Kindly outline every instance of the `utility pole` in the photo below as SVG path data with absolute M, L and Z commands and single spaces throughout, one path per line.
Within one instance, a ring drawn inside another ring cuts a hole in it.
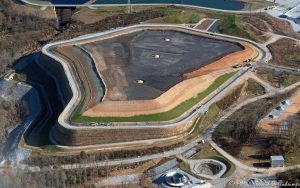
M 252 12 L 252 8 L 253 0 L 250 2 L 249 9 L 250 7 L 250 16 L 249 23 L 251 23 Z
M 131 0 L 128 0 L 128 13 L 131 13 L 132 11 L 131 4 Z
M 298 40 L 298 44 L 297 48 L 299 51 L 300 53 L 300 40 Z
M 107 156 L 105 156 L 105 160 L 106 166 L 105 164 L 106 170 L 106 177 L 107 179 L 109 175 L 108 174 L 108 160 Z

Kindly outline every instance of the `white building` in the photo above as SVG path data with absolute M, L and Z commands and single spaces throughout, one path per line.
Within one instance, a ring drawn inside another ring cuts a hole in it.
M 279 156 L 270 156 L 270 161 L 271 167 L 282 167 L 284 164 L 284 159 L 282 155 L 277 155 Z

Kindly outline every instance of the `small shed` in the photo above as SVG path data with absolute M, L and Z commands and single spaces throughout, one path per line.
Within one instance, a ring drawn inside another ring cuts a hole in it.
M 271 167 L 282 167 L 284 164 L 284 159 L 282 155 L 277 155 L 279 156 L 270 156 L 270 161 Z

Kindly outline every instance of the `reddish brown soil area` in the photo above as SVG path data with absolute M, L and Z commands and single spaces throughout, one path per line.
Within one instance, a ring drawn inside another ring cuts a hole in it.
M 89 95 L 88 97 L 88 106 L 91 106 L 82 114 L 85 116 L 90 116 L 94 117 L 99 116 L 120 116 L 125 117 L 139 115 L 159 113 L 168 111 L 185 101 L 195 96 L 203 91 L 213 83 L 216 78 L 227 71 L 229 71 L 226 69 L 243 62 L 244 60 L 256 57 L 258 54 L 256 50 L 251 46 L 245 43 L 241 43 L 244 49 L 230 54 L 212 63 L 190 73 L 184 74 L 185 79 L 169 89 L 158 97 L 152 100 L 143 100 L 105 101 L 95 104 L 96 101 L 93 101 Z M 88 92 L 90 96 L 96 91 L 90 88 L 90 80 L 86 74 L 87 71 L 85 67 L 81 65 L 79 57 L 73 57 L 72 55 L 71 60 L 77 66 L 77 70 L 84 70 L 82 74 L 86 81 L 84 81 L 84 86 L 89 87 Z M 96 65 L 97 70 L 109 68 L 107 67 L 103 67 Z M 76 44 L 77 45 L 84 43 L 91 42 L 89 41 L 84 41 Z M 101 62 L 101 59 L 94 59 L 95 62 Z M 217 73 L 212 73 L 215 71 L 220 71 Z
M 112 116 L 119 117 L 117 116 L 125 117 L 137 115 L 150 114 L 159 113 L 168 111 L 172 109 L 183 102 L 193 97 L 199 93 L 203 91 L 212 84 L 215 79 L 221 75 L 205 75 L 182 81 L 154 100 L 142 100 L 120 101 L 104 101 L 96 105 L 83 113 L 84 116 L 89 116 L 93 117 L 102 116 Z
M 184 75 L 188 78 L 191 78 L 197 76 L 203 75 L 223 68 L 230 67 L 231 67 L 242 62 L 247 59 L 253 58 L 257 56 L 257 53 L 255 49 L 244 43 L 241 45 L 243 45 L 245 49 L 242 51 L 235 52 L 224 57 L 211 64 L 205 66 L 197 70 L 190 73 Z
M 226 68 L 231 67 L 236 64 L 240 63 L 247 59 L 257 57 L 257 52 L 255 49 L 244 43 L 243 42 L 244 49 L 243 51 L 239 51 L 228 55 L 213 63 L 185 75 L 185 77 L 188 79 L 181 82 L 170 89 L 157 98 L 153 100 L 142 100 L 120 101 L 104 101 L 96 105 L 83 113 L 84 116 L 90 116 L 94 117 L 99 116 L 119 116 L 126 117 L 130 116 L 148 114 L 159 113 L 168 111 L 172 109 L 181 103 L 193 97 L 199 93 L 205 90 L 208 86 L 212 84 L 214 80 L 219 76 L 213 73 L 214 71 L 219 70 Z
M 281 115 L 278 118 L 274 119 L 270 119 L 265 121 L 261 123 L 260 128 L 268 132 L 274 133 L 279 129 L 280 125 L 284 124 L 285 121 L 288 120 L 289 117 L 295 114 L 300 111 L 300 90 L 298 90 L 290 99 L 290 100 L 293 104 L 285 109 Z
M 195 28 L 201 30 L 206 30 L 213 22 L 213 20 L 207 19 L 203 21 L 202 20 L 201 24 L 197 25 Z

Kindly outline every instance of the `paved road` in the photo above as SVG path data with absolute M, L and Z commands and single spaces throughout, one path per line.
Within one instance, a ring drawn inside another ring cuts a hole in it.
M 103 162 L 98 162 L 82 164 L 62 165 L 62 168 L 66 169 L 81 168 L 93 167 L 110 166 L 116 165 L 129 164 L 137 162 L 145 161 L 157 158 L 161 158 L 176 155 L 188 150 L 196 145 L 198 141 L 204 138 L 199 136 L 199 138 L 184 146 L 177 148 L 174 150 L 163 153 L 145 156 L 129 159 L 120 160 Z M 225 91 L 229 89 L 233 84 L 238 82 L 238 80 L 243 78 L 243 77 L 249 70 L 243 68 L 240 72 L 233 77 L 225 84 L 212 96 L 206 102 L 201 108 L 197 109 L 195 113 L 202 113 L 207 110 L 210 105 L 219 99 L 224 95 Z M 246 170 L 264 172 L 270 172 L 268 170 L 257 168 L 250 167 L 245 165 L 241 163 L 218 147 L 211 139 L 211 135 L 212 129 L 208 135 L 208 136 L 213 147 L 222 154 L 230 160 L 240 168 Z M 272 92 L 262 96 L 257 97 L 244 102 L 241 106 L 246 104 L 267 96 L 272 94 Z M 28 167 L 29 170 L 33 171 L 37 171 L 41 170 L 37 167 L 29 167 L 25 165 L 23 168 Z M 296 168 L 296 166 L 293 167 L 281 168 L 276 171 L 283 171 L 289 169 Z M 261 57 L 261 59 L 267 59 L 269 58 L 266 51 Z M 233 111 L 239 109 L 237 107 L 231 110 L 233 114 Z M 44 48 L 44 53 L 47 54 L 47 48 Z M 63 67 L 68 68 L 66 64 L 65 65 L 63 61 Z M 225 118 L 227 116 L 223 116 L 221 120 Z M 218 124 L 215 124 L 213 128 L 215 128 Z M 80 38 L 76 40 L 83 39 L 84 38 L 80 37 Z M 286 88 L 282 91 L 289 90 Z M 95 35 L 87 35 L 90 37 Z M 52 56 L 51 53 L 47 55 Z M 230 115 L 228 112 L 227 117 Z M 296 87 L 294 85 L 290 87 Z M 68 75 L 71 76 L 73 75 Z
M 131 159 L 126 159 L 122 160 L 95 162 L 82 164 L 62 165 L 62 168 L 67 169 L 85 168 L 90 167 L 95 167 L 112 166 L 116 165 L 129 164 L 160 158 L 168 157 L 180 154 L 194 147 L 197 143 L 203 139 L 203 137 L 198 137 L 198 138 L 194 140 L 188 144 L 185 145 L 177 148 L 171 151 L 169 151 L 162 153 L 151 155 L 133 158 Z M 232 83 L 241 82 L 242 82 L 244 78 L 243 77 L 248 71 L 249 70 L 244 70 L 244 74 L 242 74 L 235 79 L 233 80 L 231 84 L 227 83 L 231 86 L 227 86 L 227 89 L 232 89 L 230 88 L 234 87 Z M 213 103 L 215 99 L 216 100 L 218 100 L 224 96 L 225 92 L 226 89 L 225 89 L 221 91 L 215 96 L 214 100 L 207 101 L 209 102 L 205 104 L 209 106 L 209 103 Z M 26 168 L 30 170 L 31 171 L 40 171 L 40 168 L 38 167 L 33 166 L 21 165 L 22 168 Z M 52 166 L 49 166 L 48 169 L 52 169 Z
M 100 33 L 86 35 L 73 39 L 65 41 L 62 41 L 46 45 L 43 49 L 43 53 L 47 55 L 61 63 L 64 67 L 66 73 L 74 94 L 73 98 L 71 100 L 64 111 L 61 116 L 66 116 L 66 117 L 70 115 L 69 112 L 72 111 L 78 102 L 81 97 L 80 88 L 79 90 L 78 85 L 75 80 L 72 72 L 70 71 L 69 66 L 67 62 L 51 53 L 48 49 L 57 45 L 62 44 L 68 42 L 73 42 L 86 39 L 97 37 L 111 33 L 125 30 L 126 29 L 135 29 L 147 27 L 152 28 L 160 28 L 163 26 L 159 25 L 137 25 L 135 26 L 131 26 L 126 28 L 122 28 L 112 31 L 111 31 Z M 262 56 L 258 58 L 263 61 L 271 58 L 268 55 L 268 49 L 264 49 L 264 47 L 259 44 L 253 42 L 242 38 L 234 37 L 226 35 L 219 34 L 207 32 L 200 32 L 201 33 L 210 35 L 211 37 L 220 38 L 222 39 L 223 37 L 232 40 L 245 41 L 250 43 L 256 47 L 257 47 L 261 55 Z M 65 118 L 61 118 L 59 122 L 62 123 L 65 127 L 78 129 L 87 128 L 86 126 L 75 126 L 69 127 L 69 122 L 64 122 L 63 124 L 64 119 Z M 199 30 L 188 28 L 180 26 L 170 25 L 166 25 L 162 27 L 177 28 L 178 28 L 190 30 L 198 32 L 200 31 Z M 150 124 L 159 126 L 164 123 L 162 122 L 158 125 L 156 121 L 155 123 L 146 123 L 148 128 Z M 87 127 L 91 129 L 100 128 L 98 127 L 89 127 L 91 126 Z M 130 123 L 131 128 L 134 124 Z M 177 120 L 173 120 L 173 122 L 178 121 L 178 118 Z M 141 127 L 140 123 L 138 125 Z M 118 127 L 120 128 L 124 127 L 123 125 L 122 127 Z M 183 119 L 185 118 L 180 117 Z M 168 125 L 170 122 L 169 120 Z
M 48 49 L 49 48 L 59 44 L 62 44 L 66 42 L 82 40 L 99 36 L 113 32 L 121 31 L 125 28 L 121 28 L 114 31 L 110 31 L 106 32 L 86 35 L 73 39 L 66 41 L 62 41 L 47 45 L 43 49 L 43 53 L 62 63 L 65 70 L 74 94 L 73 98 L 59 118 L 59 122 L 68 128 L 80 129 L 91 128 L 99 128 L 99 127 L 71 126 L 67 120 L 70 114 L 79 101 L 80 92 L 79 87 L 76 82 L 73 74 L 70 70 L 68 63 L 57 57 L 49 52 Z M 188 121 L 196 113 L 201 113 L 206 112 L 210 105 L 222 97 L 227 89 L 240 78 L 249 70 L 247 69 L 242 69 L 239 73 L 234 76 L 225 84 L 210 97 L 202 107 L 193 112 L 189 113 L 187 117 L 179 121 Z M 194 141 L 188 145 L 177 149 L 173 151 L 168 153 L 160 154 L 138 158 L 118 161 L 111 161 L 105 164 L 111 165 L 120 164 L 131 163 L 139 161 L 147 160 L 155 158 L 159 158 L 173 155 L 180 151 L 181 152 L 186 150 L 194 146 Z M 241 38 L 207 32 L 201 32 L 210 35 L 217 38 L 223 38 L 221 37 L 229 38 L 233 40 L 240 40 L 248 42 L 252 44 L 257 47 L 260 53 L 259 60 L 262 61 L 268 60 L 271 58 L 268 49 L 264 46 L 248 40 Z M 136 26 L 132 26 L 129 28 L 152 27 L 162 27 L 159 25 L 140 25 Z M 133 126 L 115 126 L 110 128 L 118 129 L 126 127 L 126 128 L 130 128 Z M 182 28 L 187 29 L 180 26 L 169 25 L 164 27 Z M 159 125 L 147 125 L 147 128 L 151 127 L 160 126 Z M 167 126 L 176 126 L 178 122 L 177 122 Z M 98 166 L 105 165 L 101 162 L 95 165 Z M 64 168 L 71 168 L 75 166 L 68 165 Z M 149 144 L 149 140 L 145 142 Z M 80 164 L 75 164 L 76 167 Z M 86 166 L 91 165 L 89 164 L 85 164 Z M 102 128 L 108 128 L 106 127 L 101 127 Z M 127 142 L 123 144 L 128 144 Z M 88 147 L 84 147 L 85 149 Z
M 279 92 L 286 92 L 300 86 L 300 82 L 292 85 L 279 91 L 273 92 L 260 96 L 247 100 L 237 106 L 229 111 L 214 124 L 211 130 L 209 130 L 207 136 L 199 137 L 191 142 L 183 146 L 177 148 L 173 150 L 162 153 L 151 155 L 138 157 L 130 159 L 125 159 L 110 161 L 104 161 L 98 162 L 69 164 L 65 165 L 61 165 L 61 168 L 66 169 L 73 169 L 95 167 L 99 167 L 120 165 L 129 164 L 160 158 L 168 157 L 172 156 L 179 155 L 184 152 L 187 151 L 196 145 L 199 141 L 203 139 L 207 139 L 210 144 L 221 154 L 233 163 L 239 168 L 249 171 L 256 172 L 261 172 L 267 174 L 276 173 L 300 167 L 300 165 L 286 167 L 272 168 L 271 169 L 250 167 L 242 163 L 226 152 L 211 140 L 211 135 L 214 129 L 223 121 L 233 113 L 243 107 L 243 106 L 263 98 L 274 95 Z M 41 170 L 38 166 L 32 166 L 22 165 L 18 167 L 25 168 L 30 171 L 37 172 Z M 43 170 L 49 170 L 53 168 L 53 166 L 49 166 L 47 167 L 43 167 Z
M 287 67 L 282 66 L 268 63 L 263 63 L 265 64 L 261 64 L 256 67 L 264 67 L 277 70 L 282 71 L 288 72 L 294 74 L 300 74 L 300 69 L 297 68 Z
M 265 92 L 270 93 L 268 92 L 273 92 L 279 89 L 272 86 L 268 83 L 255 75 L 256 74 L 251 74 L 251 75 L 250 77 L 260 84 L 260 85 L 264 87 L 265 91 Z
M 274 169 L 260 168 L 251 167 L 244 164 L 239 161 L 234 157 L 229 154 L 217 145 L 212 139 L 212 134 L 215 128 L 223 121 L 235 112 L 240 109 L 244 106 L 251 103 L 263 98 L 264 98 L 280 93 L 286 92 L 300 86 L 300 82 L 299 82 L 285 88 L 279 90 L 275 92 L 271 92 L 267 94 L 263 95 L 247 100 L 240 104 L 230 110 L 223 116 L 213 125 L 211 130 L 209 132 L 207 139 L 210 144 L 214 148 L 221 154 L 237 166 L 242 169 L 250 171 L 257 172 L 269 173 L 271 171 L 282 171 L 295 168 L 295 166 L 279 168 Z M 300 166 L 300 165 L 296 165 L 299 166 Z
M 196 113 L 201 113 L 205 112 L 208 108 L 215 100 L 210 100 L 215 97 L 216 97 L 218 93 L 222 94 L 227 87 L 232 84 L 235 80 L 243 75 L 245 70 L 244 69 L 239 73 L 234 76 L 229 80 L 218 90 L 213 93 L 211 99 L 208 99 L 207 103 L 200 108 L 195 111 L 191 110 L 187 112 L 182 116 L 174 120 L 166 122 L 157 122 L 135 123 L 122 123 L 122 126 L 114 125 L 116 126 L 82 126 L 78 125 L 74 126 L 70 124 L 69 119 L 70 115 L 78 104 L 82 95 L 73 73 L 70 68 L 68 62 L 67 62 L 51 53 L 48 49 L 58 45 L 63 44 L 67 42 L 73 42 L 92 38 L 97 37 L 116 32 L 121 32 L 127 29 L 133 30 L 147 27 L 148 28 L 159 28 L 163 27 L 172 28 L 176 29 L 176 28 L 194 31 L 216 38 L 221 39 L 226 38 L 224 39 L 235 41 L 244 41 L 249 43 L 256 47 L 259 53 L 258 61 L 265 61 L 271 58 L 268 54 L 268 50 L 261 45 L 249 40 L 237 37 L 230 36 L 226 35 L 202 31 L 202 32 L 196 29 L 188 28 L 180 26 L 172 25 L 137 25 L 124 28 L 121 28 L 111 31 L 86 35 L 82 36 L 69 40 L 56 42 L 51 44 L 46 45 L 42 50 L 43 53 L 54 59 L 62 64 L 64 68 L 65 72 L 70 84 L 73 94 L 71 101 L 69 102 L 60 116 L 58 120 L 61 126 L 63 126 L 68 129 L 127 129 L 138 128 L 133 125 L 138 125 L 139 128 L 145 128 L 160 127 L 162 128 L 176 126 L 185 123 L 191 119 Z M 72 147 L 64 147 L 67 148 L 72 149 Z M 127 142 L 122 144 L 128 144 Z M 73 149 L 77 149 L 74 146 Z M 118 144 L 121 145 L 122 143 Z M 79 148 L 82 149 L 82 147 Z
M 198 144 L 196 143 L 202 139 L 200 138 L 199 138 L 186 145 L 176 148 L 176 149 L 161 153 L 152 155 L 143 156 L 130 159 L 126 159 L 110 161 L 93 162 L 89 163 L 77 163 L 73 164 L 61 165 L 61 168 L 66 169 L 76 169 L 83 168 L 96 167 L 113 166 L 120 165 L 129 164 L 146 161 L 154 159 L 168 157 L 176 155 L 184 152 Z M 24 164 L 19 166 L 20 168 L 27 169 L 30 171 L 37 172 L 41 170 L 39 167 L 35 166 L 31 166 L 25 165 Z M 53 168 L 53 166 L 49 166 L 47 167 L 43 167 L 44 170 L 48 170 Z
M 243 69 L 242 69 L 236 74 L 232 77 L 224 84 L 213 93 L 203 102 L 201 106 L 197 107 L 195 111 L 191 111 L 191 112 L 187 118 L 187 122 L 188 121 L 197 114 L 202 113 L 202 114 L 206 112 L 211 105 L 222 98 L 231 87 L 231 86 L 237 82 L 240 82 L 237 80 L 242 80 L 242 78 L 245 74 L 249 72 L 250 68 L 245 68 Z M 171 140 L 175 139 L 179 139 L 183 137 L 182 135 L 178 136 L 175 136 L 167 138 L 155 139 L 147 140 L 135 141 L 118 143 L 104 144 L 88 146 L 65 146 L 57 144 L 54 139 L 53 140 L 51 136 L 52 143 L 53 142 L 59 147 L 69 150 L 79 150 L 97 148 L 102 148 L 106 149 L 108 147 L 116 149 L 117 148 L 121 148 L 123 144 L 124 145 L 135 144 L 144 144 L 149 145 L 149 143 L 153 143 L 155 142 Z M 174 126 L 179 123 L 174 123 L 176 124 L 167 125 L 163 125 L 166 127 L 170 126 Z M 119 129 L 118 126 L 114 126 L 113 129 Z M 150 125 L 148 127 L 155 127 Z
M 174 150 L 163 153 L 130 159 L 103 162 L 99 162 L 82 164 L 62 165 L 62 168 L 67 169 L 79 168 L 96 167 L 107 166 L 127 164 L 144 161 L 153 159 L 166 157 L 176 155 L 188 150 L 196 145 L 198 141 L 202 139 L 201 137 L 186 145 L 178 148 Z M 209 105 L 216 101 L 219 97 L 223 95 L 225 90 L 229 88 L 229 86 L 233 83 L 238 79 L 244 75 L 243 70 L 240 75 L 235 75 L 227 85 L 222 87 L 220 92 L 214 95 L 203 107 L 198 109 L 195 113 L 200 112 L 202 113 L 208 109 Z M 257 168 L 249 167 L 241 163 L 231 156 L 225 152 L 215 144 L 211 141 L 212 146 L 218 151 L 226 157 L 233 162 L 240 168 L 252 171 L 266 172 L 266 170 L 259 169 Z M 259 48 L 263 49 L 264 57 L 260 59 L 263 61 L 270 59 L 271 55 L 264 45 L 254 43 Z M 273 173 L 290 169 L 299 168 L 300 165 L 295 166 L 277 169 L 267 171 L 270 173 Z M 29 167 L 25 165 L 23 168 L 28 167 L 29 170 L 33 171 L 37 171 L 41 170 L 37 167 Z M 225 35 L 221 35 L 215 34 L 213 35 L 220 36 L 224 36 L 229 37 Z M 42 50 L 46 54 L 48 53 L 46 49 Z M 223 12 L 231 12 L 238 13 L 235 11 L 225 11 Z M 75 40 L 83 39 L 85 37 L 80 37 Z M 272 92 L 274 88 L 269 88 L 269 91 Z M 246 40 L 236 37 L 237 40 Z M 69 73 L 68 78 L 70 78 L 73 76 Z M 248 13 L 248 11 L 241 11 L 244 13 Z M 64 68 L 69 68 L 68 66 L 64 65 Z M 282 68 L 286 69 L 286 67 L 276 67 L 278 68 Z M 295 71 L 294 69 L 292 70 L 288 68 L 289 71 Z M 78 89 L 77 87 L 73 87 L 73 89 Z M 94 35 L 85 35 L 88 36 L 96 36 Z M 265 67 L 270 65 L 264 64 Z M 258 100 L 260 97 L 254 99 Z M 215 123 L 214 129 L 217 125 Z M 179 6 L 185 6 L 184 4 Z M 237 110 L 236 108 L 232 111 Z M 191 7 L 190 5 L 186 7 Z M 252 101 L 248 101 L 249 103 Z M 253 44 L 252 40 L 251 43 Z M 47 54 L 50 56 L 52 55 Z M 22 0 L 25 1 L 27 0 Z
M 69 41 L 73 41 L 82 40 L 103 35 L 111 32 L 110 30 L 109 32 L 105 32 L 101 34 L 92 34 L 83 36 L 73 39 L 66 41 L 62 41 L 47 45 L 43 49 L 43 53 L 62 63 L 65 69 L 66 73 L 71 85 L 73 92 L 75 90 L 73 100 L 67 106 L 66 110 L 64 112 L 60 117 L 60 121 L 64 123 L 69 123 L 66 121 L 61 121 L 67 119 L 68 112 L 70 112 L 72 108 L 78 101 L 80 93 L 78 92 L 80 91 L 72 74 L 69 70 L 68 63 L 57 57 L 49 52 L 47 49 L 55 45 L 62 44 Z M 234 76 L 208 99 L 204 105 L 188 115 L 189 116 L 183 120 L 186 121 L 196 113 L 204 113 L 209 107 L 213 103 L 222 97 L 227 89 L 247 72 L 250 71 L 247 69 L 242 69 L 239 73 Z M 140 157 L 142 158 L 129 159 L 118 161 L 110 161 L 104 165 L 110 165 L 130 163 L 157 158 L 169 156 L 176 154 L 176 151 L 184 151 L 189 149 L 194 146 L 195 142 L 193 142 L 188 145 L 183 147 L 178 148 L 172 152 L 162 154 L 158 154 L 150 156 Z M 207 32 L 203 32 L 216 37 L 223 37 L 232 38 L 236 40 L 241 40 L 249 42 L 259 48 L 260 52 L 260 60 L 264 61 L 270 59 L 269 51 L 263 46 L 254 42 L 243 39 L 236 37 L 228 37 L 227 35 L 217 34 Z M 76 126 L 76 127 L 66 124 L 65 125 L 69 128 L 74 128 L 79 129 L 88 128 L 83 126 Z M 118 129 L 123 127 L 130 128 L 131 126 L 118 126 L 114 127 L 108 127 Z M 105 164 L 101 162 L 96 164 L 97 167 Z M 146 26 L 131 26 L 133 28 L 144 27 Z M 67 165 L 65 168 L 73 168 L 74 166 Z M 172 26 L 174 25 L 168 27 L 183 28 L 179 26 Z M 87 149 L 87 147 L 81 147 L 77 149 Z M 152 25 L 149 27 L 162 27 L 153 25 Z M 154 125 L 147 125 L 148 129 L 150 127 Z M 79 164 L 75 164 L 75 166 L 79 167 Z M 175 126 L 173 124 L 167 126 Z M 88 166 L 92 164 L 84 164 Z M 90 128 L 96 128 L 94 127 L 87 127 Z M 64 148 L 70 148 L 69 146 Z M 123 144 L 128 144 L 127 142 Z M 149 140 L 146 142 L 149 143 Z
M 92 167 L 115 166 L 114 165 L 130 164 L 138 162 L 146 161 L 148 160 L 160 158 L 172 156 L 180 154 L 190 149 L 196 145 L 198 144 L 196 143 L 203 139 L 202 137 L 199 137 L 188 144 L 177 148 L 171 151 L 169 151 L 162 153 L 151 155 L 145 156 L 129 159 L 111 161 L 103 162 L 105 161 L 99 162 L 97 162 L 82 164 L 62 165 L 62 168 L 67 169 L 83 168 Z M 244 74 L 236 74 L 240 76 L 238 76 L 230 83 L 228 83 L 227 89 L 231 89 L 233 87 L 232 83 L 240 82 L 243 81 L 243 75 L 244 75 L 249 71 L 247 70 L 243 70 Z M 218 100 L 224 96 L 225 92 L 226 89 L 224 89 L 214 96 L 214 99 L 209 101 L 206 105 L 209 106 L 209 103 L 213 103 L 215 99 L 216 100 Z M 24 165 L 19 166 L 23 168 L 27 168 L 31 171 L 40 171 L 39 167 L 30 166 Z M 52 166 L 50 166 L 49 165 L 48 169 L 50 168 L 51 170 Z

